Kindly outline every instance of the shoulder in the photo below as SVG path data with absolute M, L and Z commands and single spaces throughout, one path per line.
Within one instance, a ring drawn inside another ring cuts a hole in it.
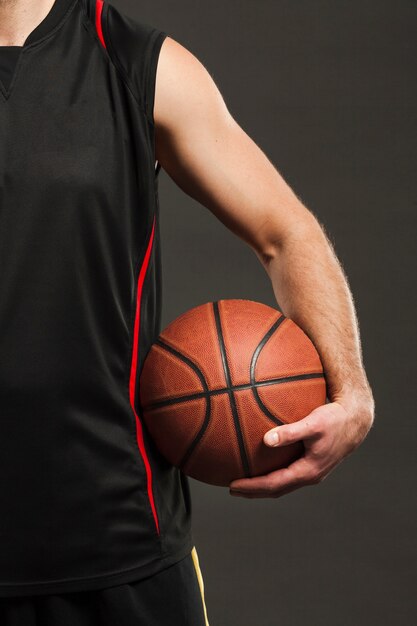
M 206 118 L 216 108 L 224 106 L 223 100 L 211 75 L 200 59 L 189 49 L 159 25 L 149 23 L 125 14 L 108 1 L 96 0 L 80 0 L 85 4 L 90 20 L 94 22 L 98 37 L 104 46 L 111 61 L 142 105 L 150 121 L 161 126 L 178 125 L 182 117 L 185 124 L 189 115 L 198 118 L 202 113 Z
M 193 122 L 209 124 L 212 117 L 226 114 L 226 106 L 222 95 L 211 73 L 201 60 L 189 49 L 170 35 L 165 41 L 160 51 L 157 72 L 155 96 L 155 121 L 161 127 L 176 127 L 181 128 L 181 124 L 190 127 Z
M 110 55 L 115 54 L 120 58 L 129 61 L 136 59 L 138 53 L 146 54 L 151 49 L 161 43 L 168 34 L 156 25 L 131 17 L 106 0 L 78 0 L 83 11 L 96 32 L 97 38 Z
M 151 54 L 163 41 L 167 36 L 166 32 L 157 26 L 131 17 L 122 12 L 106 1 L 103 5 L 101 22 L 102 22 L 103 33 L 107 37 L 109 45 L 118 56 L 123 58 L 127 63 L 134 61 L 138 62 L 138 54 L 145 55 Z
M 95 34 L 97 44 L 103 47 L 106 55 L 148 116 L 152 114 L 153 98 L 156 70 L 160 50 L 164 40 L 168 37 L 168 33 L 156 25 L 131 17 L 105 0 L 80 0 L 84 10 Z

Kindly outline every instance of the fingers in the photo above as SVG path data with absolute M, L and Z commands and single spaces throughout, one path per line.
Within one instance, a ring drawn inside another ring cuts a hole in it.
M 321 473 L 312 462 L 302 456 L 287 467 L 262 476 L 245 479 L 239 479 L 231 482 L 229 486 L 231 495 L 239 495 L 247 497 L 278 497 L 303 486 L 316 484 L 322 481 L 323 477 Z
M 281 489 L 280 491 L 272 493 L 265 494 L 265 493 L 238 491 L 230 491 L 230 495 L 236 497 L 241 497 L 249 499 L 258 499 L 262 498 L 265 499 L 266 497 L 273 498 L 278 498 L 292 492 L 297 490 L 300 487 L 294 486 L 293 487 L 289 487 L 285 489 Z
M 322 434 L 323 430 L 322 407 L 319 407 L 304 418 L 291 424 L 285 424 L 274 428 L 266 432 L 264 436 L 264 443 L 273 447 L 287 445 L 302 440 L 318 437 Z
M 286 467 L 262 476 L 238 479 L 231 482 L 229 486 L 231 495 L 238 495 L 251 498 L 270 497 L 279 497 L 304 486 L 319 484 L 331 470 L 338 460 L 338 456 L 330 453 L 332 449 L 332 440 L 328 432 L 330 422 L 327 409 L 328 405 L 324 405 L 313 410 L 309 415 L 297 422 L 290 424 L 285 424 L 272 429 L 264 434 L 264 442 L 268 445 L 279 446 L 292 444 L 299 441 L 304 441 L 305 454 Z M 278 435 L 278 441 L 271 444 L 267 442 L 271 434 Z

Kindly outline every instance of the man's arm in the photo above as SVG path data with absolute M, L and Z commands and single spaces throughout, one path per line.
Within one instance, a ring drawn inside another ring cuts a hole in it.
M 314 216 L 302 203 L 262 151 L 234 120 L 210 74 L 193 54 L 169 36 L 161 48 L 157 72 L 154 115 L 156 132 L 156 153 L 161 165 L 181 189 L 206 207 L 233 232 L 251 247 L 270 277 L 275 295 L 284 314 L 296 322 L 312 339 L 321 357 L 327 381 L 329 403 L 315 410 L 299 422 L 274 428 L 265 435 L 264 441 L 268 446 L 268 434 L 279 433 L 279 446 L 303 439 L 306 450 L 304 456 L 287 467 L 262 477 L 235 480 L 230 485 L 232 492 L 250 497 L 277 497 L 301 486 L 319 483 L 340 462 L 361 443 L 374 421 L 374 403 L 363 365 L 358 327 L 353 300 L 345 276 L 325 232 Z

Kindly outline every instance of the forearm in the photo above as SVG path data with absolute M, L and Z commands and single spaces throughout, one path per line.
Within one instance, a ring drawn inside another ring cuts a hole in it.
M 372 395 L 363 365 L 359 329 L 353 300 L 346 278 L 330 242 L 316 220 L 310 216 L 303 225 L 289 231 L 273 248 L 273 254 L 269 254 L 268 259 L 263 259 L 264 266 L 269 275 L 278 304 L 285 315 L 297 323 L 313 341 L 321 357 L 326 377 L 329 400 L 336 401 L 353 395 L 360 401 L 372 403 Z

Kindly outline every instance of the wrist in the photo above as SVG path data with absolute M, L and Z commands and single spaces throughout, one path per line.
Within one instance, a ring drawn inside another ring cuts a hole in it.
M 343 407 L 354 428 L 359 443 L 366 435 L 372 426 L 374 420 L 375 404 L 371 388 L 367 380 L 365 385 L 362 380 L 361 384 L 346 386 L 338 393 L 331 398 L 331 402 L 336 402 Z
M 374 407 L 374 401 L 371 387 L 365 374 L 363 371 L 354 378 L 352 377 L 348 380 L 344 380 L 341 384 L 337 384 L 331 381 L 327 380 L 327 387 L 328 397 L 331 402 L 338 402 L 347 408 L 351 405 L 353 405 L 373 411 Z

